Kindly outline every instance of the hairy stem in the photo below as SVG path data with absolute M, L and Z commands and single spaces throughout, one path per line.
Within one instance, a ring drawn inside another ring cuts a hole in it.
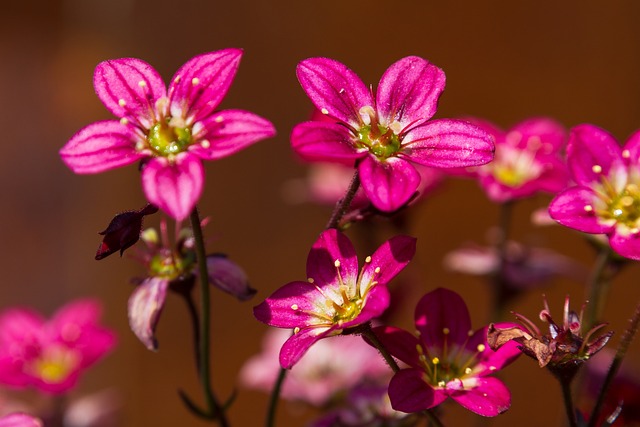
M 345 195 L 341 200 L 337 202 L 331 217 L 325 229 L 337 228 L 342 218 L 347 212 L 356 193 L 360 185 L 360 180 L 359 175 L 357 170 L 356 170 L 347 191 Z

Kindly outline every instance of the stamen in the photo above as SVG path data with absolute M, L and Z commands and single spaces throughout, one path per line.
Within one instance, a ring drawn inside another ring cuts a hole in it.
M 147 85 L 145 81 L 143 80 L 142 80 L 138 82 L 138 86 L 142 88 L 146 87 Z
M 201 142 L 201 146 L 206 149 L 210 148 L 211 145 L 209 141 L 208 140 L 204 140 Z
M 321 111 L 322 114 L 324 115 L 328 115 L 329 113 L 329 112 L 326 108 L 322 108 Z
M 372 259 L 371 256 L 367 256 L 365 259 L 365 263 L 371 263 Z
M 622 157 L 626 159 L 630 158 L 630 151 L 627 149 L 626 149 L 622 151 Z
M 307 281 L 312 284 L 315 282 L 313 278 L 308 278 Z
M 120 122 L 123 125 L 127 125 L 129 122 L 130 121 L 126 118 L 122 118 L 121 117 Z
M 218 116 L 213 120 L 217 123 L 222 123 L 224 121 L 224 117 L 222 116 Z
M 334 266 L 337 268 L 338 268 L 342 265 L 341 264 L 339 260 L 335 260 L 334 262 Z
M 297 311 L 299 308 L 300 307 L 296 304 L 292 304 L 291 307 L 292 310 Z
M 601 166 L 596 164 L 592 166 L 592 171 L 597 174 L 601 173 L 602 172 L 602 168 Z
M 123 99 L 119 99 L 118 102 L 119 106 L 124 107 L 126 105 L 126 101 Z
M 585 205 L 583 209 L 584 209 L 585 212 L 591 212 L 593 211 L 593 207 L 590 205 Z
M 194 86 L 198 85 L 200 81 L 199 78 L 195 77 L 194 77 L 191 82 Z
M 294 333 L 295 334 L 296 334 L 300 332 L 300 327 L 295 327 L 293 331 Z

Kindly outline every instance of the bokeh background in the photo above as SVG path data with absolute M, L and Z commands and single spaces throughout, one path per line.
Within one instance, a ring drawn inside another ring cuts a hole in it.
M 116 212 L 140 207 L 145 203 L 135 166 L 93 176 L 74 176 L 60 161 L 57 152 L 76 131 L 90 122 L 111 118 L 92 91 L 92 74 L 96 63 L 108 58 L 139 57 L 154 65 L 167 80 L 192 55 L 228 47 L 242 47 L 245 53 L 236 79 L 221 107 L 249 109 L 273 121 L 279 134 L 235 156 L 206 164 L 206 187 L 200 208 L 212 220 L 207 227 L 210 250 L 224 252 L 244 266 L 258 292 L 256 303 L 287 281 L 303 279 L 307 251 L 330 215 L 331 207 L 290 203 L 283 195 L 289 181 L 303 177 L 306 169 L 291 153 L 288 139 L 291 127 L 309 117 L 311 107 L 295 77 L 295 64 L 310 56 L 328 56 L 346 63 L 366 81 L 375 84 L 389 64 L 406 55 L 421 55 L 445 70 L 447 83 L 437 117 L 480 116 L 506 127 L 533 115 L 553 116 L 568 127 L 585 122 L 597 124 L 623 140 L 640 126 L 640 2 L 546 1 L 437 2 L 426 0 L 369 1 L 203 0 L 29 0 L 3 2 L 0 31 L 0 128 L 3 134 L 0 174 L 1 308 L 23 304 L 49 314 L 72 298 L 91 296 L 103 300 L 105 322 L 119 332 L 119 348 L 84 377 L 74 397 L 112 387 L 121 395 L 123 426 L 201 426 L 176 398 L 178 387 L 201 399 L 192 359 L 188 317 L 182 300 L 169 297 L 158 330 L 160 350 L 156 355 L 146 350 L 127 329 L 126 303 L 132 289 L 129 278 L 144 275 L 143 268 L 127 257 L 93 261 L 101 231 Z M 487 229 L 497 222 L 498 208 L 486 200 L 474 182 L 451 182 L 413 210 L 406 228 L 418 238 L 418 251 L 409 275 L 418 279 L 396 324 L 410 326 L 414 299 L 439 285 L 457 290 L 470 304 L 474 326 L 487 320 L 490 298 L 484 281 L 444 271 L 442 256 L 465 241 L 484 242 Z M 266 327 L 253 319 L 251 303 L 239 303 L 220 293 L 213 294 L 213 376 L 217 392 L 226 397 L 238 386 L 236 376 L 244 360 L 258 351 Z M 503 375 L 514 396 L 512 410 L 492 421 L 492 426 L 564 425 L 558 384 L 531 360 L 521 359 Z M 541 198 L 517 206 L 514 237 L 541 245 L 550 245 L 590 266 L 594 255 L 580 235 L 559 227 L 540 229 L 530 225 L 529 212 L 549 201 Z M 640 295 L 638 266 L 631 266 L 615 281 L 605 313 L 618 338 Z M 541 308 L 541 293 L 546 293 L 555 312 L 560 313 L 565 294 L 573 295 L 578 306 L 583 294 L 583 284 L 565 280 L 521 298 L 513 308 L 534 318 Z M 267 395 L 241 388 L 229 415 L 234 426 L 261 426 Z M 283 404 L 280 409 L 277 426 L 299 426 L 314 413 L 299 405 Z M 471 415 L 450 405 L 446 425 L 475 425 Z M 640 345 L 634 342 L 628 362 L 638 364 Z

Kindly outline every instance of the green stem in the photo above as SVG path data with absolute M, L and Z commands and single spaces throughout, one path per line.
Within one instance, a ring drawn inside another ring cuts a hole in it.
M 331 217 L 325 229 L 338 228 L 339 223 L 342 218 L 347 212 L 356 193 L 360 185 L 360 181 L 358 171 L 356 170 L 347 191 L 345 195 L 336 205 L 333 212 Z
M 564 404 L 570 427 L 578 427 L 575 411 L 572 398 L 571 389 L 570 387 L 571 383 L 570 381 L 564 381 L 560 379 L 559 380 L 562 390 Z
M 281 367 L 270 397 L 267 416 L 266 423 L 266 427 L 271 427 L 275 426 L 275 417 L 282 385 L 286 376 L 287 370 Z
M 587 292 L 587 303 L 583 324 L 587 330 L 594 326 L 601 314 L 604 307 L 609 287 L 610 278 L 604 276 L 611 259 L 612 253 L 610 247 L 603 247 L 600 251 L 598 255 L 588 283 Z
M 588 427 L 595 427 L 596 423 L 609 388 L 618 371 L 627 352 L 631 342 L 638 330 L 640 322 L 640 302 L 636 307 L 633 316 L 630 321 L 630 325 L 623 335 L 615 356 L 608 371 L 602 386 L 595 405 L 590 417 Z
M 191 224 L 194 236 L 199 276 L 201 304 L 200 331 L 199 364 L 200 381 L 202 386 L 207 409 L 209 413 L 217 420 L 221 427 L 228 427 L 228 422 L 225 413 L 216 399 L 211 385 L 210 362 L 210 333 L 211 329 L 210 312 L 210 287 L 209 283 L 204 240 L 199 215 L 196 206 L 190 216 Z

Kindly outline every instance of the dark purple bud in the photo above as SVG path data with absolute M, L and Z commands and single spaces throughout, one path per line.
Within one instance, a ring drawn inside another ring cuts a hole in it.
M 100 260 L 120 250 L 120 255 L 139 240 L 142 227 L 143 217 L 157 212 L 158 208 L 154 205 L 148 204 L 140 210 L 134 211 L 128 211 L 117 214 L 112 220 L 106 229 L 98 234 L 105 236 L 104 237 L 95 255 L 95 260 Z
M 219 254 L 215 254 L 207 256 L 207 263 L 209 278 L 209 282 L 214 286 L 234 296 L 241 301 L 245 301 L 250 299 L 255 295 L 256 290 L 250 287 L 247 276 L 242 268 L 230 260 L 225 255 Z

